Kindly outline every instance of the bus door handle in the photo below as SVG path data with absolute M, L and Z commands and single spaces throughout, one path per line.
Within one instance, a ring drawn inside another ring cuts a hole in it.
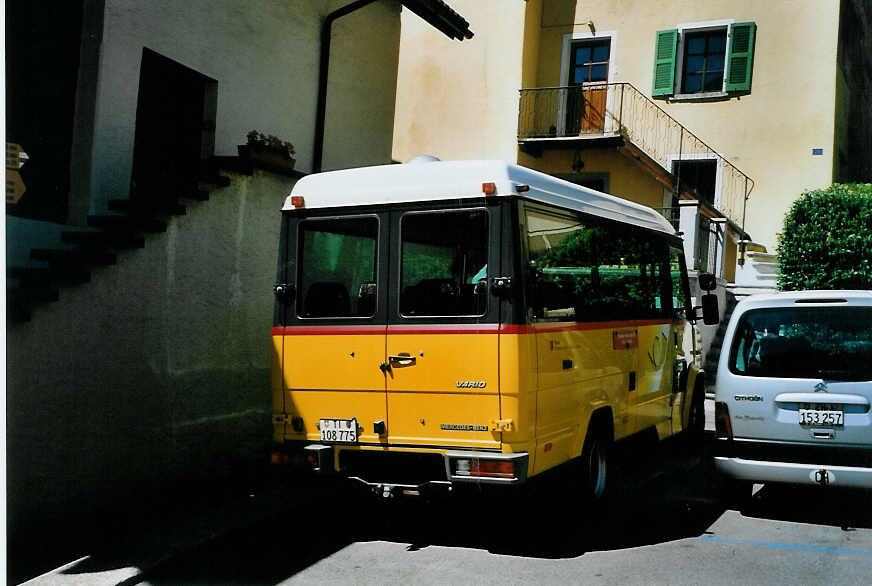
M 412 356 L 408 353 L 403 352 L 396 355 L 391 355 L 388 357 L 389 359 L 390 366 L 399 368 L 412 366 L 416 365 L 416 357 Z

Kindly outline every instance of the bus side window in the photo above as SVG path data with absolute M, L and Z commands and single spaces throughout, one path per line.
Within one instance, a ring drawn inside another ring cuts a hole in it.
M 526 219 L 528 251 L 532 281 L 533 318 L 543 320 L 608 321 L 626 319 L 641 319 L 668 316 L 672 308 L 667 245 L 660 240 L 626 226 L 583 222 L 578 219 L 528 210 Z

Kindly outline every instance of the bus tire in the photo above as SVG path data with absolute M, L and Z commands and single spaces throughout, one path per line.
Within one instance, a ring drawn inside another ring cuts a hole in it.
M 704 386 L 699 380 L 695 385 L 691 398 L 691 402 L 688 414 L 687 424 L 683 434 L 688 445 L 692 451 L 697 451 L 701 450 L 705 431 L 705 393 Z
M 597 503 L 605 501 L 611 492 L 612 484 L 611 456 L 612 441 L 610 434 L 606 433 L 602 426 L 592 422 L 589 428 L 585 439 L 581 457 L 581 488 L 583 495 L 588 502 Z

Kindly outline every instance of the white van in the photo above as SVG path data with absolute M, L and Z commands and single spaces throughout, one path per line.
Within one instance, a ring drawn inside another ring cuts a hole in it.
M 732 493 L 749 498 L 752 483 L 772 482 L 872 489 L 872 291 L 804 291 L 751 296 L 738 304 L 728 326 L 716 378 L 716 432 L 715 465 Z

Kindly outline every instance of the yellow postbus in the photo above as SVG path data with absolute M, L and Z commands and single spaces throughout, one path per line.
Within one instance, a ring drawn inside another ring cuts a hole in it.
M 327 172 L 300 178 L 283 206 L 274 328 L 273 420 L 275 447 L 272 461 L 302 464 L 318 472 L 354 479 L 381 495 L 426 495 L 468 483 L 514 485 L 567 462 L 583 474 L 585 490 L 594 500 L 608 494 L 610 444 L 645 431 L 652 438 L 702 430 L 704 416 L 700 364 L 692 331 L 696 308 L 691 306 L 681 238 L 655 210 L 515 165 L 497 161 L 432 161 Z

